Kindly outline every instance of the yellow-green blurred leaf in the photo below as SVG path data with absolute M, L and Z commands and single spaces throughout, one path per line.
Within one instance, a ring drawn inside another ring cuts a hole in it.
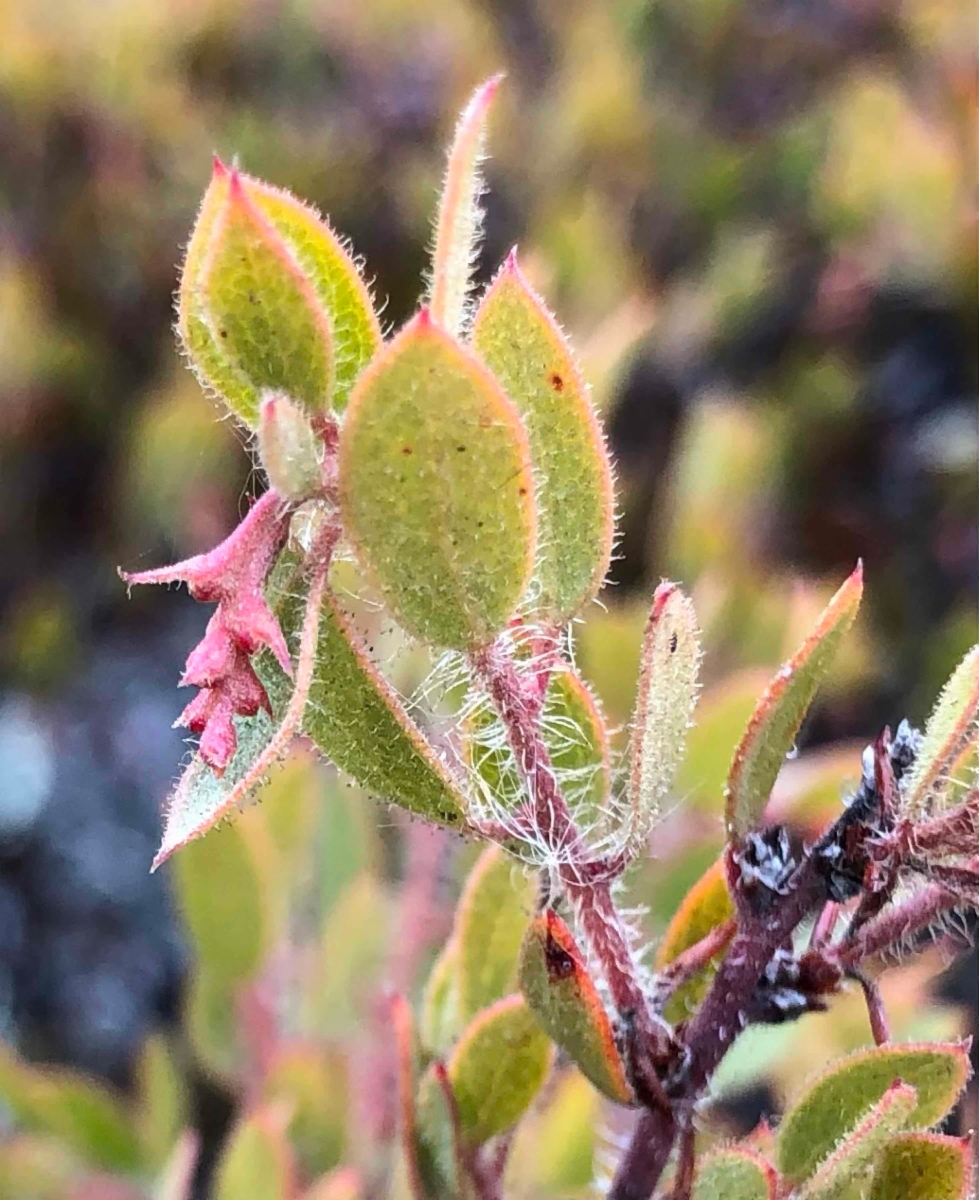
M 926 1133 L 905 1133 L 893 1139 L 884 1149 L 876 1168 L 869 1200 L 965 1200 L 969 1193 L 971 1156 L 967 1140 Z

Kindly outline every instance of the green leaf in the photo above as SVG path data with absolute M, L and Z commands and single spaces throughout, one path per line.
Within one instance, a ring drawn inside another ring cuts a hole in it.
M 55 1135 L 92 1164 L 113 1170 L 132 1171 L 141 1165 L 142 1155 L 129 1114 L 120 1099 L 107 1088 L 67 1068 L 34 1066 L 21 1061 L 6 1047 L 0 1045 L 0 1099 L 10 1110 L 18 1126 L 27 1131 Z
M 449 1084 L 444 1063 L 437 1061 L 429 1065 L 422 1077 L 418 1088 L 416 1109 L 417 1119 L 417 1169 L 422 1191 L 426 1200 L 441 1200 L 445 1197 L 451 1197 L 455 1200 L 476 1200 L 469 1174 L 464 1161 L 465 1155 L 447 1093 Z
M 655 592 L 643 640 L 640 674 L 632 736 L 629 797 L 631 810 L 629 840 L 635 850 L 642 845 L 665 800 L 670 796 L 696 700 L 700 656 L 699 633 L 693 605 L 674 583 L 662 583 Z
M 967 1140 L 926 1133 L 905 1133 L 894 1138 L 884 1149 L 876 1168 L 869 1200 L 965 1200 L 969 1193 L 971 1170 L 971 1155 Z
M 282 390 L 314 412 L 327 409 L 333 389 L 334 367 L 333 335 L 327 312 L 282 237 L 254 203 L 239 172 L 231 170 L 225 200 L 214 219 L 197 282 L 195 298 L 200 315 L 223 352 L 227 362 L 256 398 L 263 389 Z M 258 414 L 254 400 L 242 416 L 253 426 Z
M 898 1078 L 916 1089 L 918 1101 L 907 1122 L 914 1127 L 930 1127 L 942 1119 L 953 1106 L 969 1075 L 967 1047 L 960 1043 L 887 1044 L 857 1052 L 836 1063 L 810 1086 L 782 1120 L 777 1143 L 777 1160 L 780 1171 L 796 1184 L 814 1173 L 820 1162 L 831 1153 L 842 1136 L 857 1124 L 878 1101 Z
M 460 117 L 448 156 L 447 169 L 437 218 L 430 290 L 430 305 L 434 318 L 453 335 L 459 335 L 464 323 L 477 242 L 481 230 L 482 214 L 479 202 L 482 190 L 481 165 L 484 154 L 486 123 L 489 109 L 502 76 L 498 75 L 485 82 L 477 89 Z
M 169 1156 L 186 1119 L 186 1085 L 178 1068 L 168 1041 L 163 1035 L 157 1034 L 148 1038 L 142 1048 L 136 1071 L 138 1106 L 136 1123 L 144 1158 L 152 1167 L 162 1167 Z
M 234 997 L 227 984 L 221 980 L 216 981 L 205 971 L 199 971 L 192 979 L 184 1000 L 183 1022 L 197 1062 L 210 1074 L 226 1086 L 240 1085 L 239 1075 L 246 1048 L 240 1044 Z
M 483 853 L 470 874 L 457 908 L 453 940 L 456 947 L 457 990 L 460 1016 L 463 1021 L 469 1021 L 478 1011 L 512 993 L 516 989 L 517 961 L 521 944 L 534 904 L 535 888 L 525 872 L 498 847 L 489 847 Z
M 511 1128 L 527 1109 L 542 1086 L 549 1070 L 552 1056 L 550 1043 L 521 996 L 515 995 L 499 1001 L 479 1014 L 465 1030 L 448 1063 L 448 1073 L 456 1098 L 462 1135 L 469 1145 L 478 1145 Z
M 800 1200 L 845 1200 L 851 1187 L 869 1171 L 881 1149 L 893 1135 L 905 1127 L 917 1104 L 917 1092 L 913 1087 L 898 1080 L 890 1086 L 879 1101 L 869 1109 L 854 1128 L 848 1131 L 834 1149 L 822 1162 L 798 1194 Z
M 533 564 L 535 513 L 528 443 L 518 415 L 488 371 L 432 321 L 424 309 L 373 362 L 354 390 L 340 437 L 340 493 L 344 524 L 363 566 L 372 574 L 394 614 L 411 634 L 430 644 L 464 650 L 485 645 L 508 623 L 525 589 Z
M 614 501 L 611 471 L 603 435 L 590 401 L 587 388 L 569 346 L 553 318 L 522 275 L 513 252 L 481 301 L 473 323 L 472 344 L 522 416 L 529 436 L 537 489 L 538 551 L 532 588 L 533 609 L 541 619 L 562 626 L 598 592 L 608 569 L 614 531 Z
M 575 823 L 587 842 L 608 837 L 613 816 L 610 804 L 611 781 L 608 736 L 604 719 L 589 688 L 573 670 L 562 668 L 551 673 L 542 713 L 541 732 L 556 777 Z M 473 713 L 468 724 L 466 747 L 469 762 L 484 782 L 496 806 L 511 812 L 527 799 L 512 750 L 496 711 L 488 700 Z
M 447 770 L 404 709 L 392 686 L 381 676 L 336 596 L 328 590 L 323 600 L 313 679 L 303 721 L 303 730 L 330 760 L 379 799 L 398 805 L 426 819 L 455 828 L 464 826 L 463 799 Z M 290 649 L 295 653 L 305 598 L 301 576 L 295 559 L 284 555 L 277 586 L 286 593 L 277 608 Z M 257 665 L 277 717 L 286 709 L 292 686 L 271 654 L 265 654 Z
M 758 825 L 783 762 L 792 749 L 804 718 L 819 685 L 829 669 L 839 646 L 855 617 L 862 593 L 862 564 L 858 565 L 829 602 L 810 635 L 792 658 L 782 666 L 759 701 L 736 751 L 729 771 L 726 792 L 726 821 L 729 840 L 736 843 Z
M 346 1141 L 348 1097 L 346 1061 L 339 1052 L 319 1042 L 291 1040 L 279 1043 L 266 1070 L 263 1085 L 263 1099 L 270 1104 L 280 1103 L 289 1112 L 288 1135 L 306 1176 L 313 1176 L 334 1167 L 341 1161 Z
M 213 1200 L 291 1200 L 294 1171 L 290 1146 L 285 1136 L 283 1113 L 273 1108 L 254 1111 L 242 1120 L 231 1133 L 218 1163 L 212 1188 Z
M 734 916 L 734 906 L 728 889 L 723 859 L 712 864 L 687 893 L 671 920 L 658 949 L 655 966 L 658 971 L 663 970 L 682 953 L 697 943 L 714 929 Z M 725 951 L 720 951 L 706 967 L 675 989 L 663 1013 L 669 1021 L 676 1023 L 689 1017 L 706 994 Z
M 381 343 L 380 330 L 366 289 L 353 262 L 335 235 L 308 207 L 286 193 L 216 163 L 213 179 L 205 196 L 183 268 L 178 309 L 178 328 L 193 366 L 205 387 L 215 391 L 246 424 L 256 426 L 261 388 L 280 388 L 318 410 L 331 402 L 336 411 L 343 407 L 356 377 Z
M 692 1200 L 774 1200 L 776 1193 L 776 1174 L 772 1167 L 760 1156 L 748 1150 L 736 1149 L 724 1149 L 705 1156 L 698 1166 L 692 1192 Z
M 563 1049 L 600 1092 L 620 1104 L 633 1104 L 633 1096 L 626 1078 L 610 1021 L 580 952 L 567 926 L 553 910 L 548 909 L 535 918 L 527 930 L 521 951 L 519 975 L 522 992 L 541 1027 L 555 1043 Z
M 205 971 L 216 988 L 230 988 L 254 975 L 262 962 L 268 938 L 266 922 L 267 899 L 262 878 L 250 848 L 240 830 L 230 825 L 211 838 L 194 842 L 175 860 L 174 883 L 177 899 L 200 969 Z
M 968 745 L 979 737 L 979 644 L 967 653 L 946 684 L 927 722 L 923 743 L 910 773 L 901 785 L 904 812 L 911 818 L 918 818 L 942 806 L 942 800 L 949 792 L 948 783 L 953 767 Z
M 460 1026 L 458 990 L 458 948 L 454 938 L 449 938 L 433 964 L 424 989 L 420 1022 L 420 1036 L 425 1047 L 434 1054 L 445 1053 L 454 1041 Z

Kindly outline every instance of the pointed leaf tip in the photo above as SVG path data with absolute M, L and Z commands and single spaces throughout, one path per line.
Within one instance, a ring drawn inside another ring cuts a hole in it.
M 567 1053 L 593 1085 L 607 1097 L 622 1105 L 632 1105 L 634 1101 L 610 1021 L 578 947 L 567 925 L 553 910 L 547 909 L 533 920 L 528 928 L 521 948 L 519 974 L 521 990 L 538 1022 L 551 1039 Z
M 759 701 L 737 748 L 729 770 L 726 791 L 726 823 L 730 842 L 736 843 L 758 825 L 783 762 L 791 751 L 817 689 L 829 670 L 844 636 L 853 624 L 862 597 L 863 573 L 862 561 L 858 561 L 854 570 L 830 600 L 807 639 L 772 679 Z
M 727 1148 L 712 1152 L 703 1158 L 698 1166 L 691 1195 L 693 1200 L 775 1200 L 777 1179 L 774 1169 L 762 1156 L 752 1151 L 740 1148 Z
M 539 296 L 530 288 L 512 251 L 481 301 L 473 321 L 472 346 L 518 410 L 529 436 L 537 495 L 539 528 L 537 560 L 531 594 L 536 617 L 557 626 L 566 623 L 599 591 L 608 569 L 614 532 L 614 494 L 611 468 L 603 434 L 584 380 L 569 343 Z
M 956 794 L 950 784 L 955 765 L 970 743 L 979 739 L 979 644 L 969 650 L 946 683 L 927 721 L 923 741 L 909 775 L 901 784 L 902 806 L 908 817 L 919 818 L 946 806 L 948 796 Z
M 430 301 L 435 319 L 453 335 L 459 334 L 464 324 L 476 245 L 481 231 L 482 213 L 479 202 L 482 185 L 480 166 L 483 156 L 486 123 L 489 109 L 503 75 L 497 75 L 488 80 L 476 90 L 460 117 L 449 152 L 446 172 L 436 225 L 430 292 Z

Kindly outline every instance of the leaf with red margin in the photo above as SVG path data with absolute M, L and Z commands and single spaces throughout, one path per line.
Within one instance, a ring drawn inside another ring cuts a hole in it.
M 859 564 L 832 598 L 802 646 L 779 670 L 760 699 L 736 751 L 729 771 L 726 789 L 726 822 L 729 842 L 736 843 L 759 824 L 778 774 L 787 755 L 791 752 L 800 728 L 817 689 L 830 667 L 840 644 L 855 618 L 863 590 L 863 564 Z
M 692 1189 L 692 1200 L 775 1200 L 777 1179 L 774 1169 L 763 1157 L 751 1151 L 734 1148 L 717 1150 L 705 1156 L 699 1164 Z
M 894 1138 L 884 1149 L 874 1175 L 869 1200 L 966 1200 L 970 1187 L 972 1154 L 968 1138 L 961 1139 L 928 1133 L 905 1133 Z
M 536 917 L 527 929 L 520 955 L 520 985 L 529 1006 L 540 1025 L 552 1040 L 566 1052 L 598 1090 L 619 1104 L 632 1105 L 634 1101 L 609 1018 L 570 930 L 556 913 L 549 909 Z

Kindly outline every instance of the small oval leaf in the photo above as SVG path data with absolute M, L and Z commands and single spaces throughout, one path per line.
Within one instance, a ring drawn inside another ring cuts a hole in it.
M 723 859 L 714 862 L 689 890 L 672 918 L 658 949 L 655 965 L 657 970 L 663 970 L 680 955 L 734 915 L 734 905 L 729 893 Z M 676 1023 L 689 1017 L 703 999 L 724 953 L 722 949 L 704 968 L 678 987 L 672 994 L 664 1011 L 667 1020 Z
M 737 748 L 729 771 L 726 792 L 726 821 L 729 840 L 736 843 L 758 825 L 783 762 L 792 749 L 803 720 L 819 685 L 829 669 L 842 640 L 855 618 L 863 589 L 862 564 L 858 565 L 829 602 L 808 638 L 772 679 L 757 706 Z
M 483 852 L 469 876 L 457 908 L 453 941 L 456 946 L 457 991 L 461 1019 L 467 1021 L 488 1005 L 513 993 L 516 983 L 518 954 L 534 903 L 534 887 L 522 869 L 498 847 L 489 847 Z
M 454 938 L 449 938 L 433 964 L 424 988 L 420 1021 L 420 1037 L 426 1049 L 435 1054 L 445 1054 L 454 1041 L 460 1026 L 458 987 L 458 948 Z
M 478 1145 L 511 1128 L 527 1109 L 543 1084 L 551 1065 L 551 1045 L 520 994 L 499 1001 L 479 1014 L 465 1030 L 448 1063 L 448 1073 L 456 1099 L 462 1136 L 469 1145 Z
M 969 1195 L 972 1159 L 968 1140 L 927 1133 L 904 1133 L 892 1139 L 883 1151 L 875 1171 L 869 1200 L 964 1200 Z
M 855 1126 L 898 1078 L 916 1089 L 918 1101 L 906 1122 L 911 1126 L 928 1127 L 940 1121 L 952 1107 L 970 1075 L 967 1048 L 961 1043 L 922 1043 L 918 1044 L 888 1044 L 856 1052 L 834 1065 L 811 1085 L 784 1118 L 778 1134 L 777 1159 L 780 1171 L 794 1183 L 809 1177 L 824 1158 L 832 1152 L 843 1133 Z
M 979 738 L 979 644 L 970 650 L 959 664 L 946 684 L 927 722 L 923 742 L 907 779 L 902 781 L 902 806 L 909 817 L 918 818 L 942 807 L 942 799 L 948 792 L 948 780 L 954 766 L 971 741 Z
M 917 1104 L 917 1092 L 913 1087 L 898 1080 L 890 1086 L 879 1101 L 871 1107 L 852 1130 L 847 1131 L 834 1149 L 822 1162 L 798 1194 L 798 1200 L 845 1200 L 852 1186 L 869 1171 L 880 1151 L 893 1135 L 904 1128 Z
M 480 303 L 473 323 L 472 344 L 520 413 L 528 431 L 537 489 L 538 521 L 538 551 L 532 587 L 533 610 L 542 620 L 561 626 L 599 591 L 609 566 L 614 530 L 614 503 L 612 475 L 604 438 L 580 372 L 568 344 L 553 317 L 527 283 L 512 253 Z
M 567 1053 L 599 1091 L 619 1104 L 630 1105 L 634 1102 L 608 1016 L 570 930 L 557 914 L 548 909 L 535 918 L 527 930 L 520 956 L 520 986 L 532 1012 L 549 1037 Z
M 427 643 L 463 650 L 486 644 L 508 623 L 525 588 L 532 568 L 535 516 L 528 443 L 517 413 L 486 369 L 438 327 L 424 309 L 362 375 L 352 396 L 340 437 L 340 493 L 345 527 L 365 568 L 373 575 L 393 612 L 409 632 Z
M 641 846 L 673 786 L 696 700 L 700 657 L 699 632 L 692 603 L 675 584 L 664 582 L 656 589 L 645 631 L 642 649 L 640 675 L 631 743 L 629 842 L 634 851 Z
M 775 1200 L 777 1179 L 775 1171 L 761 1156 L 747 1150 L 733 1148 L 716 1151 L 705 1156 L 699 1164 L 692 1189 L 692 1200 Z

